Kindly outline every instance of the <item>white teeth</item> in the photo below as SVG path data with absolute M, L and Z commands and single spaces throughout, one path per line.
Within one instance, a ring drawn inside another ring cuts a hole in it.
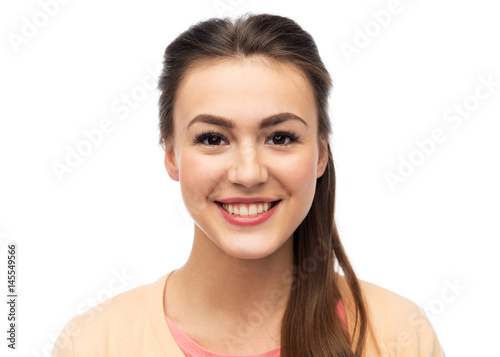
M 245 206 L 240 206 L 240 216 L 248 216 L 248 208 Z
M 253 204 L 252 203 L 249 207 L 249 216 L 253 216 L 257 214 L 257 206 Z
M 222 207 L 231 214 L 243 216 L 253 216 L 261 213 L 266 212 L 271 208 L 271 203 L 264 202 L 266 203 L 251 204 L 247 205 L 243 204 L 222 204 Z

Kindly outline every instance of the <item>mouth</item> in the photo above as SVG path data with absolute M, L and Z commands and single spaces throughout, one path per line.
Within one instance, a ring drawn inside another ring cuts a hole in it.
M 270 202 L 265 202 L 243 203 L 236 203 L 228 204 L 216 201 L 214 202 L 222 207 L 225 211 L 234 216 L 256 216 L 272 210 L 281 200 Z

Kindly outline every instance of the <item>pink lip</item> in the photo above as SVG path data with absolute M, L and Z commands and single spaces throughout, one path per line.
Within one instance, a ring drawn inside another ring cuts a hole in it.
M 240 226 L 247 226 L 260 224 L 268 220 L 274 213 L 278 207 L 281 201 L 280 201 L 272 208 L 266 212 L 261 213 L 253 216 L 243 216 L 235 215 L 231 214 L 224 209 L 220 204 L 216 203 L 217 206 L 222 215 L 229 223 L 234 224 Z M 253 202 L 273 202 L 271 201 L 263 201 L 250 201 Z M 238 200 L 233 201 L 242 203 L 241 198 Z
M 228 204 L 235 203 L 258 203 L 263 202 L 261 203 L 268 202 L 268 203 L 280 200 L 278 198 L 260 197 L 231 197 L 229 198 L 221 199 L 216 201 L 219 202 Z

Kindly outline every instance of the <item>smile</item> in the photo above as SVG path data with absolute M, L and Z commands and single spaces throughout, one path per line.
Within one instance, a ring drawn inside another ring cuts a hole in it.
M 271 202 L 263 202 L 241 203 L 234 202 L 232 203 L 224 203 L 216 201 L 215 202 L 223 218 L 231 224 L 241 226 L 252 226 L 262 224 L 271 218 L 278 209 L 281 200 Z
M 252 203 L 249 204 L 241 203 L 228 204 L 217 202 L 221 204 L 224 210 L 233 215 L 240 216 L 254 216 L 266 212 L 274 207 L 280 200 L 272 202 Z

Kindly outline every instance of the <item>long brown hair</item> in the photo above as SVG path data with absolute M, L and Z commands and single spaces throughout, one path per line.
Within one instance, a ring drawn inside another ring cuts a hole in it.
M 339 356 L 361 356 L 365 345 L 367 322 L 366 308 L 358 281 L 341 243 L 334 219 L 335 197 L 335 172 L 331 149 L 328 143 L 328 162 L 324 174 L 317 179 L 315 195 L 311 208 L 306 217 L 296 230 L 293 237 L 295 274 L 300 277 L 293 284 L 281 327 L 281 355 L 285 357 L 300 356 L 328 357 Z M 173 108 L 179 84 L 189 69 L 205 61 L 229 58 L 243 58 L 253 56 L 261 56 L 276 61 L 295 65 L 306 75 L 313 88 L 318 114 L 318 137 L 331 135 L 331 127 L 328 112 L 328 96 L 332 86 L 332 80 L 321 59 L 313 38 L 295 22 L 289 18 L 273 15 L 262 14 L 243 16 L 232 22 L 228 19 L 211 19 L 195 24 L 175 39 L 165 50 L 163 71 L 160 77 L 158 86 L 161 92 L 159 103 L 160 121 L 160 144 L 164 147 L 166 139 L 173 137 L 174 124 L 173 117 Z M 354 333 L 358 337 L 349 336 L 336 312 L 336 305 L 341 297 L 334 265 L 336 261 L 341 268 L 354 302 L 356 314 Z M 320 245 L 326 249 L 327 254 L 320 259 L 315 256 Z

